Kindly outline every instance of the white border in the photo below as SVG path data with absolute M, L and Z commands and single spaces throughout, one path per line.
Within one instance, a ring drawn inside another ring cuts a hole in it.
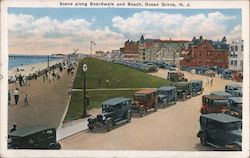
M 239 1 L 241 0 L 215 1 L 216 0 L 208 1 L 203 0 L 199 1 L 175 1 L 165 0 L 149 1 L 143 0 L 139 1 L 131 0 L 118 0 L 120 1 L 109 0 L 109 2 L 152 2 L 185 3 L 190 3 L 191 7 L 182 9 L 210 9 L 237 8 L 242 9 L 242 38 L 244 41 L 244 69 L 243 92 L 243 101 L 244 107 L 243 114 L 244 118 L 243 123 L 243 139 L 242 137 L 243 145 L 242 152 L 215 152 L 211 151 L 207 152 L 199 151 L 194 152 L 188 151 L 94 151 L 72 150 L 50 151 L 19 150 L 7 150 L 7 146 L 5 142 L 7 137 L 7 116 L 8 112 L 7 107 L 7 95 L 8 83 L 7 79 L 8 73 L 8 41 L 7 18 L 7 7 L 59 7 L 59 0 L 43 0 L 29 1 L 29 2 L 22 0 L 2 0 L 1 3 L 1 50 L 0 59 L 2 64 L 1 71 L 4 77 L 0 82 L 1 92 L 0 98 L 1 103 L 0 110 L 1 113 L 0 118 L 1 119 L 0 156 L 5 157 L 115 157 L 113 156 L 120 157 L 201 157 L 205 158 L 212 157 L 231 157 L 233 158 L 238 157 L 243 158 L 249 155 L 249 93 L 249 21 L 249 1 L 245 0 Z M 163 9 L 181 9 L 183 8 L 163 7 L 156 7 Z M 93 0 L 92 2 L 107 2 L 107 0 L 99 1 Z M 89 2 L 91 1 L 78 0 L 77 2 Z M 150 7 L 145 7 L 148 9 L 155 9 L 156 8 Z M 66 2 L 76 2 L 71 0 Z M 139 7 L 131 7 L 134 8 L 141 8 Z M 103 8 L 102 6 L 97 8 Z M 129 6 L 124 8 L 130 8 Z M 95 8 L 93 7 L 87 7 L 90 8 Z

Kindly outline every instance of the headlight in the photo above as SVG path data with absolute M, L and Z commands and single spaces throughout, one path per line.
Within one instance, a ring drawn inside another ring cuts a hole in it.
M 103 116 L 103 120 L 107 119 L 105 118 L 107 117 Z

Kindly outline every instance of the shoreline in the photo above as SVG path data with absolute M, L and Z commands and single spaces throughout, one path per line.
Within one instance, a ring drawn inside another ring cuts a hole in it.
M 39 63 L 26 65 L 15 67 L 9 69 L 8 72 L 9 79 L 13 78 L 14 80 L 15 75 L 21 75 L 19 74 L 26 76 L 31 75 L 29 74 L 34 74 L 37 70 L 37 72 L 45 69 L 48 67 L 48 63 L 46 62 L 41 62 L 43 63 Z M 59 63 L 62 63 L 63 59 L 57 59 L 59 60 L 51 61 L 49 64 L 49 66 L 51 66 L 55 65 Z M 19 71 L 16 70 L 19 69 Z

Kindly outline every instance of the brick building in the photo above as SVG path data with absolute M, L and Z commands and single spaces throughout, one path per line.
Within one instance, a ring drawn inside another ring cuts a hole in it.
M 124 48 L 122 52 L 121 50 L 122 55 L 122 59 L 123 58 L 127 60 L 138 60 L 139 58 L 139 42 L 137 41 L 138 42 L 134 42 L 131 40 L 132 41 L 127 40 L 124 45 Z
M 224 68 L 228 68 L 228 61 L 229 61 L 228 57 L 228 53 L 229 49 L 228 44 L 226 44 L 226 40 L 225 36 L 221 41 L 204 40 L 202 36 L 201 35 L 199 39 L 193 38 L 192 40 L 181 53 L 181 57 L 183 57 L 183 58 L 180 62 L 180 66 L 216 66 Z

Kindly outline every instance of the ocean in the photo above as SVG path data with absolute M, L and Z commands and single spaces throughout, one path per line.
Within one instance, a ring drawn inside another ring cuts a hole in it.
M 8 67 L 9 69 L 21 66 L 33 64 L 40 63 L 48 62 L 48 59 L 49 57 L 49 61 L 53 61 L 63 59 L 63 57 L 50 56 L 46 55 L 9 55 L 9 60 Z

